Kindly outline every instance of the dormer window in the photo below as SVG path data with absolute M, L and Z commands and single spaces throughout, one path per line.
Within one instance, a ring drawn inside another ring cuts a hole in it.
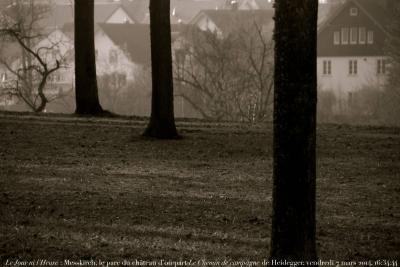
M 342 44 L 348 45 L 346 44 L 348 44 L 349 34 L 349 29 L 347 28 L 342 28 L 341 31 L 341 40 Z
M 335 31 L 334 34 L 334 45 L 340 45 L 340 31 Z
M 351 8 L 350 9 L 350 16 L 357 16 L 358 14 L 358 8 L 354 7 L 353 7 Z
M 358 32 L 358 28 L 354 27 L 353 26 L 350 30 L 350 43 L 353 44 L 357 44 L 358 34 L 357 36 Z
M 359 44 L 365 44 L 366 42 L 366 28 L 364 27 L 360 27 L 359 30 Z
M 367 43 L 369 44 L 373 44 L 374 42 L 374 32 L 372 31 L 368 31 L 367 34 Z

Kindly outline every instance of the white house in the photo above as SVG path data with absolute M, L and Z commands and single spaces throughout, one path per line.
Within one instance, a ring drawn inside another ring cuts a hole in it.
M 95 34 L 96 62 L 97 74 L 100 76 L 109 73 L 120 73 L 125 75 L 127 80 L 133 80 L 134 76 L 135 70 L 141 67 L 144 62 L 136 60 L 132 60 L 131 53 L 140 54 L 144 52 L 138 51 L 138 47 L 133 45 L 131 41 L 134 38 L 129 36 L 136 36 L 141 31 L 146 31 L 149 25 L 142 26 L 144 25 L 118 24 L 113 24 L 105 23 L 103 24 L 98 24 L 98 28 Z M 126 32 L 130 30 L 130 33 Z M 136 34 L 134 35 L 128 35 L 130 34 Z
M 116 24 L 105 23 L 98 24 L 99 28 L 96 32 L 95 38 L 97 59 L 96 58 L 97 72 L 99 77 L 105 74 L 117 73 L 125 75 L 127 83 L 130 83 L 128 90 L 135 96 L 129 104 L 134 115 L 146 116 L 150 116 L 151 100 L 151 74 L 150 70 L 151 64 L 151 55 L 150 28 L 148 24 Z M 190 105 L 177 95 L 174 100 L 175 104 L 175 117 L 192 117 L 198 115 L 192 109 Z M 184 25 L 172 25 L 172 40 L 174 45 L 171 49 L 176 49 L 177 39 L 179 36 L 179 32 L 185 28 Z M 140 81 L 135 83 L 135 87 L 131 82 Z M 125 92 L 121 91 L 122 97 Z M 175 91 L 179 90 L 178 85 Z M 145 82 L 141 86 L 140 82 Z M 175 51 L 171 52 L 175 55 Z
M 387 16 L 382 5 L 378 4 L 378 1 L 368 0 L 348 0 L 344 5 L 340 6 L 324 24 L 320 28 L 318 34 L 318 82 L 321 91 L 331 91 L 334 95 L 337 102 L 334 108 L 334 112 L 339 114 L 347 112 L 350 104 L 354 101 L 355 94 L 366 87 L 371 87 L 377 90 L 381 90 L 385 81 L 386 75 L 386 58 L 384 54 L 384 43 L 387 35 L 386 26 Z

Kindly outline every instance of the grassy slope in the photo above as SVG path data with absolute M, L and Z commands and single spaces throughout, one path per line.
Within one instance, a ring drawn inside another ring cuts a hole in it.
M 83 259 L 98 258 L 111 260 L 127 258 L 210 259 L 261 259 L 268 255 L 271 205 L 271 130 L 269 126 L 250 127 L 246 125 L 223 125 L 180 123 L 180 131 L 186 138 L 178 141 L 153 141 L 140 138 L 142 124 L 121 120 L 101 120 L 96 123 L 88 120 L 58 119 L 45 118 L 40 120 L 25 117 L 17 119 L 0 118 L 0 262 L 9 258 L 32 259 Z M 400 129 L 325 125 L 319 127 L 318 148 L 318 236 L 319 256 L 324 259 L 367 259 L 400 258 Z

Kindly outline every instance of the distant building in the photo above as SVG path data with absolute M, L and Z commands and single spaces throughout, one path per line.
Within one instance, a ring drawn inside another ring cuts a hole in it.
M 265 33 L 272 35 L 273 27 L 273 20 L 274 10 L 263 9 L 261 10 L 204 10 L 199 12 L 189 24 L 196 26 L 203 31 L 210 31 L 215 33 L 221 38 L 230 34 L 230 33 L 240 29 L 246 30 L 246 31 L 252 28 L 256 25 Z
M 96 2 L 95 7 L 94 18 L 95 24 L 102 23 L 137 23 L 139 22 L 135 19 L 135 15 L 133 11 L 134 7 L 126 5 L 121 2 L 113 2 L 109 3 L 105 2 L 97 3 Z M 69 3 L 65 4 L 61 4 L 55 3 L 56 4 L 51 4 L 51 8 L 48 16 L 44 17 L 42 24 L 48 26 L 46 27 L 61 28 L 68 24 L 72 24 L 74 21 L 74 6 Z
M 100 77 L 105 74 L 116 73 L 122 74 L 126 78 L 126 82 L 134 82 L 141 79 L 145 76 L 147 77 L 149 84 L 141 88 L 128 88 L 135 91 L 135 102 L 131 104 L 135 115 L 146 116 L 150 116 L 151 100 L 151 85 L 150 81 L 151 55 L 150 28 L 148 24 L 117 24 L 103 23 L 98 25 L 98 29 L 95 34 L 96 52 L 97 57 L 96 61 L 97 73 Z M 175 117 L 196 117 L 198 115 L 185 100 L 179 97 L 175 97 Z M 180 32 L 185 29 L 185 25 L 171 25 L 173 44 L 180 35 Z M 171 52 L 175 57 L 175 51 Z M 174 88 L 176 93 L 178 88 Z
M 324 23 L 320 28 L 318 34 L 318 82 L 321 90 L 333 92 L 337 102 L 334 108 L 335 113 L 347 113 L 349 106 L 355 99 L 356 92 L 367 86 L 381 90 L 386 79 L 386 58 L 384 54 L 384 46 L 385 40 L 388 34 L 386 28 L 388 21 L 388 16 L 384 10 L 385 6 L 380 5 L 377 0 L 348 0 L 345 4 L 341 5 Z
M 268 9 L 273 9 L 274 0 L 242 0 L 239 5 L 239 9 L 249 10 Z

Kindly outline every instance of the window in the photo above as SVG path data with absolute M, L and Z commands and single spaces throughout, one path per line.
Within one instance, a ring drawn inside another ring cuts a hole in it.
M 1 81 L 4 82 L 7 80 L 7 73 L 2 73 L 1 77 Z
M 349 29 L 347 28 L 342 28 L 341 31 L 341 38 L 342 44 L 348 44 L 349 33 Z
M 366 28 L 362 27 L 360 28 L 359 29 L 359 44 L 365 44 L 366 40 Z
M 372 31 L 368 31 L 367 36 L 367 40 L 368 44 L 373 44 L 374 42 L 374 32 Z
M 109 56 L 109 63 L 113 64 L 113 63 L 117 64 L 118 62 L 118 54 L 116 50 L 112 49 L 111 51 L 110 49 Z
M 334 45 L 339 45 L 340 43 L 340 33 L 339 31 L 335 31 L 334 34 Z
M 354 8 L 350 8 L 350 16 L 357 16 L 358 14 L 358 8 L 352 7 Z
M 377 74 L 385 74 L 386 72 L 386 61 L 383 59 L 378 59 L 377 62 Z
M 357 75 L 358 71 L 358 64 L 357 60 L 350 60 L 349 63 L 349 75 Z
M 329 60 L 324 60 L 323 63 L 323 74 L 326 75 L 331 75 L 331 61 Z
M 350 30 L 350 43 L 353 44 L 357 44 L 358 30 L 356 27 L 352 27 Z

